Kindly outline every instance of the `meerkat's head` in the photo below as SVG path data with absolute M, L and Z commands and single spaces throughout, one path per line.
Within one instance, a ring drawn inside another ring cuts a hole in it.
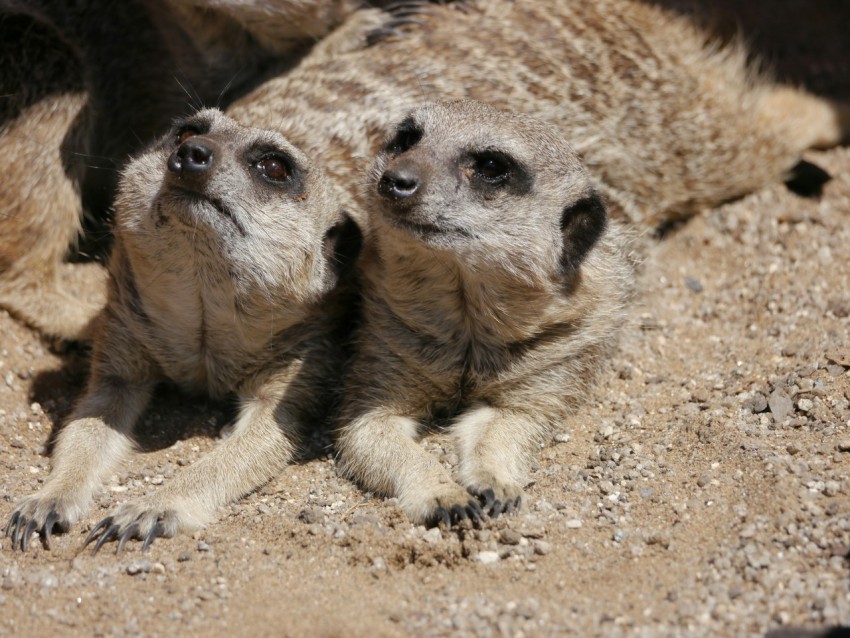
M 421 107 L 408 115 L 399 125 L 373 168 L 375 234 L 382 245 L 405 252 L 416 246 L 446 253 L 477 269 L 500 267 L 532 279 L 552 277 L 556 272 L 571 277 L 607 226 L 607 211 L 575 152 L 554 127 L 525 115 L 501 111 L 474 101 L 457 101 Z
M 169 133 L 145 152 L 132 160 L 124 172 L 116 205 L 116 233 L 127 251 L 144 253 L 148 262 L 173 272 L 191 271 L 199 277 L 223 273 L 244 298 L 265 297 L 268 303 L 315 300 L 335 284 L 339 273 L 339 245 L 344 238 L 356 244 L 357 229 L 340 207 L 328 178 L 309 158 L 277 132 L 245 127 L 216 110 L 209 108 L 177 122 Z

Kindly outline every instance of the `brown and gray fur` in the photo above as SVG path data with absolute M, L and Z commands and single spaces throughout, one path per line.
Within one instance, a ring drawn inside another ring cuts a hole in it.
M 289 67 L 359 4 L 359 0 L 91 0 L 69 3 L 64 0 L 0 0 L 0 168 L 4 177 L 0 193 L 0 305 L 45 334 L 71 339 L 85 338 L 89 321 L 101 306 L 65 295 L 57 280 L 62 261 L 76 243 L 86 212 L 85 240 L 80 250 L 88 254 L 104 252 L 108 245 L 110 213 L 119 171 L 127 157 L 161 135 L 177 116 L 185 115 L 205 104 L 226 105 L 262 79 Z
M 14 546 L 26 550 L 33 531 L 41 532 L 49 546 L 52 528 L 66 529 L 86 513 L 97 489 L 133 448 L 133 429 L 158 383 L 169 380 L 188 392 L 218 397 L 234 394 L 241 406 L 231 434 L 206 456 L 149 496 L 125 503 L 94 529 L 89 541 L 97 537 L 96 549 L 109 540 L 152 539 L 205 525 L 219 507 L 266 482 L 291 460 L 302 427 L 323 422 L 333 404 L 341 368 L 340 343 L 354 307 L 342 277 L 348 247 L 358 247 L 359 231 L 337 205 L 333 186 L 308 158 L 275 132 L 244 128 L 215 110 L 205 110 L 182 122 L 150 150 L 130 162 L 123 175 L 117 201 L 116 240 L 110 263 L 109 301 L 95 323 L 91 375 L 87 390 L 57 438 L 51 474 L 38 493 L 19 502 L 5 531 Z
M 338 180 L 349 185 L 352 209 L 358 207 L 355 183 L 380 148 L 386 130 L 412 108 L 424 102 L 460 98 L 475 99 L 552 122 L 569 139 L 611 203 L 612 211 L 646 227 L 691 215 L 697 211 L 784 179 L 809 147 L 838 145 L 850 132 L 850 111 L 844 106 L 774 82 L 747 66 L 744 46 L 733 44 L 722 47 L 712 45 L 709 35 L 684 18 L 636 0 L 492 0 L 431 7 L 418 18 L 422 24 L 398 26 L 397 34 L 378 39 L 375 45 L 329 59 L 305 60 L 289 75 L 267 82 L 228 109 L 235 119 L 256 125 L 281 127 L 289 139 L 325 164 Z
M 574 151 L 554 127 L 524 115 L 499 111 L 479 103 L 466 101 L 422 107 L 403 120 L 373 170 L 369 203 L 370 229 L 362 262 L 363 322 L 346 386 L 337 444 L 341 469 L 370 491 L 398 498 L 402 508 L 415 523 L 450 522 L 513 509 L 520 503 L 531 459 L 548 431 L 575 411 L 624 321 L 633 278 L 627 238 L 618 226 L 608 224 L 604 203 Z M 415 441 L 425 427 L 446 425 L 456 440 L 459 462 L 457 480 Z

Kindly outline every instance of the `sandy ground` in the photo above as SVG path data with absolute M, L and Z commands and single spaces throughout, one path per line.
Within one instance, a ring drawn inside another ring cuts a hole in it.
M 490 522 L 483 529 L 449 533 L 412 526 L 391 502 L 374 498 L 338 477 L 325 440 L 315 441 L 315 453 L 254 494 L 221 511 L 219 521 L 195 535 L 157 541 L 146 555 L 135 544 L 118 556 L 109 548 L 94 556 L 79 549 L 87 531 L 121 501 L 154 490 L 211 448 L 232 413 L 229 406 L 202 403 L 165 390 L 143 421 L 143 452 L 111 479 L 91 514 L 47 551 L 36 542 L 27 555 L 11 552 L 7 539 L 0 540 L 0 635 L 63 635 L 490 636 L 756 636 L 787 626 L 819 628 L 850 623 L 850 194 L 850 147 L 808 156 L 834 176 L 820 198 L 801 198 L 779 185 L 705 213 L 650 246 L 632 322 L 589 404 L 540 453 L 522 513 Z M 49 436 L 81 392 L 86 370 L 85 351 L 59 353 L 0 311 L 0 520 L 5 521 L 16 499 L 36 491 L 49 472 Z M 835 82 L 847 65 L 830 57 L 825 75 L 814 77 L 828 93 L 844 90 L 850 80 Z M 99 273 L 90 265 L 71 268 L 68 286 L 83 293 Z M 458 458 L 438 436 L 422 443 L 450 467 Z

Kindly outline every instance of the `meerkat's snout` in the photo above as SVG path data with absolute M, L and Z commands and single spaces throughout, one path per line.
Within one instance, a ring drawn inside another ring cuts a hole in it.
M 380 195 L 388 199 L 395 200 L 406 199 L 411 197 L 416 194 L 420 184 L 420 178 L 416 169 L 408 166 L 404 166 L 393 170 L 392 169 L 385 171 L 380 179 L 378 186 L 378 191 Z
M 169 175 L 180 180 L 182 185 L 190 185 L 185 182 L 198 182 L 202 185 L 212 172 L 218 152 L 215 144 L 210 140 L 196 137 L 192 137 L 183 142 L 169 157 L 167 161 L 167 167 Z

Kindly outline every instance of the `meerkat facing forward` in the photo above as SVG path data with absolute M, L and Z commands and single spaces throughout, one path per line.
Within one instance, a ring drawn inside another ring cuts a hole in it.
M 331 406 L 341 366 L 340 335 L 353 308 L 340 281 L 347 256 L 344 247 L 358 248 L 358 230 L 338 207 L 332 185 L 307 157 L 276 133 L 242 127 L 217 111 L 205 110 L 182 122 L 149 151 L 134 159 L 125 170 L 117 200 L 116 244 L 111 258 L 110 298 L 96 325 L 89 387 L 58 437 L 53 456 L 53 470 L 40 491 L 17 504 L 4 533 L 25 552 L 33 531 L 41 532 L 49 546 L 52 528 L 68 529 L 88 509 L 94 492 L 132 447 L 132 431 L 158 382 L 170 380 L 186 390 L 218 397 L 234 392 L 242 404 L 231 435 L 206 456 L 150 496 L 125 503 L 94 529 L 88 540 L 97 539 L 96 549 L 109 540 L 144 539 L 145 548 L 154 538 L 205 525 L 216 508 L 262 484 L 282 468 L 292 456 L 301 427 L 322 421 Z
M 572 148 L 555 128 L 523 115 L 500 111 L 466 100 L 418 108 L 402 122 L 373 169 L 370 230 L 362 259 L 363 324 L 346 387 L 337 444 L 342 469 L 367 489 L 399 498 L 401 507 L 415 523 L 450 522 L 511 509 L 519 504 L 533 452 L 547 431 L 573 411 L 598 370 L 600 359 L 616 340 L 632 287 L 632 270 L 623 233 L 607 221 L 605 206 Z M 424 425 L 449 421 L 459 452 L 459 483 L 414 440 Z

